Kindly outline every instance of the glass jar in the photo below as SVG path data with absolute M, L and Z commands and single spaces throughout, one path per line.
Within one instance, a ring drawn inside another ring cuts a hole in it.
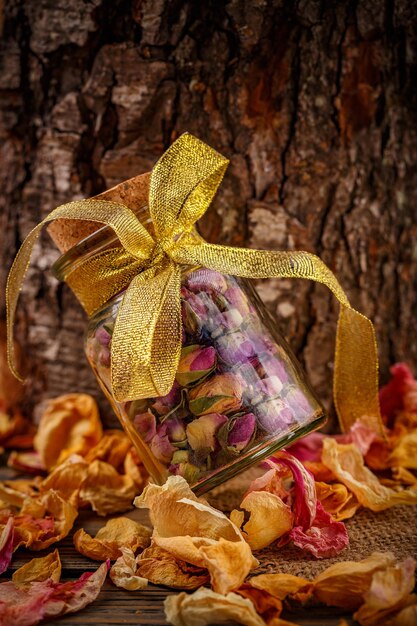
M 207 491 L 322 425 L 325 419 L 324 411 L 314 395 L 298 363 L 249 280 L 226 275 L 201 267 L 182 267 L 181 299 L 183 328 L 181 356 L 173 388 L 167 396 L 117 403 L 112 394 L 110 368 L 112 334 L 123 293 L 117 294 L 89 319 L 85 344 L 87 357 L 102 389 L 112 405 L 123 427 L 131 439 L 153 480 L 162 484 L 170 474 L 179 474 L 185 477 L 197 494 Z M 107 248 L 117 246 L 117 239 L 109 227 L 103 227 L 72 248 L 58 260 L 54 267 L 55 275 L 63 281 L 76 266 Z

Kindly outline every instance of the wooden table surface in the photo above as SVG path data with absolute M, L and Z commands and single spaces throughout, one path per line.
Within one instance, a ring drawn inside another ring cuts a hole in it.
M 164 615 L 163 602 L 167 595 L 179 592 L 151 584 L 145 590 L 127 591 L 116 587 L 108 577 L 97 599 L 83 610 L 77 613 L 67 615 L 47 622 L 49 626 L 57 625 L 73 626 L 81 624 L 99 626 L 106 624 L 117 625 L 133 624 L 140 625 L 165 626 L 167 623 Z M 93 536 L 109 518 L 99 517 L 91 511 L 80 511 L 71 534 L 58 544 L 53 544 L 47 550 L 35 552 L 20 548 L 14 555 L 10 568 L 0 577 L 0 581 L 10 580 L 12 572 L 34 557 L 44 556 L 57 547 L 59 551 L 62 564 L 62 572 L 61 581 L 73 580 L 79 577 L 83 572 L 95 570 L 100 564 L 78 553 L 73 546 L 72 537 L 75 531 L 82 527 Z M 321 608 L 282 613 L 282 617 L 303 626 L 339 626 L 340 617 L 344 617 L 349 625 L 355 623 L 342 610 L 325 608 Z M 137 509 L 122 514 L 145 524 L 149 524 L 147 511 Z M 15 474 L 6 468 L 0 468 L 0 480 L 9 479 Z

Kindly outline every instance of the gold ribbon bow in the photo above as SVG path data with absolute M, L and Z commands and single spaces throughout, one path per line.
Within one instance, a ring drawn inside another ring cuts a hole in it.
M 114 396 L 119 401 L 167 395 L 173 384 L 181 350 L 181 303 L 180 296 L 181 266 L 203 266 L 222 273 L 254 279 L 277 277 L 310 279 L 325 284 L 333 292 L 340 304 L 336 343 L 334 381 L 334 401 L 342 428 L 347 430 L 357 418 L 366 415 L 369 426 L 383 435 L 378 398 L 378 359 L 374 329 L 370 320 L 353 309 L 334 275 L 318 257 L 306 252 L 261 251 L 210 244 L 195 234 L 194 225 L 210 205 L 228 165 L 228 160 L 192 135 L 184 133 L 166 152 L 152 170 L 149 195 L 149 210 L 155 232 L 152 236 L 131 210 L 122 204 L 100 200 L 86 200 L 71 202 L 55 209 L 29 234 L 21 247 L 9 274 L 7 292 L 9 365 L 16 376 L 20 378 L 14 367 L 13 342 L 13 323 L 19 292 L 30 261 L 32 249 L 43 226 L 53 220 L 63 218 L 100 222 L 112 228 L 120 242 L 120 247 L 104 251 L 75 269 L 66 280 L 90 315 L 111 297 L 127 287 L 117 315 L 111 347 L 111 377 Z

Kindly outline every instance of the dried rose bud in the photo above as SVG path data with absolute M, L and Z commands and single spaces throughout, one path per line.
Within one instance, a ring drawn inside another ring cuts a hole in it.
M 172 462 L 169 468 L 170 474 L 180 475 L 186 479 L 188 483 L 192 484 L 196 482 L 202 473 L 206 468 L 202 469 L 193 464 L 189 459 L 189 452 L 182 450 L 175 452 L 172 458 Z
M 201 291 L 205 291 L 209 292 L 214 291 L 223 293 L 227 290 L 228 286 L 226 278 L 221 274 L 213 270 L 204 268 L 190 272 L 187 277 L 186 282 L 187 288 L 196 293 Z
M 228 288 L 224 295 L 232 307 L 238 309 L 241 314 L 245 319 L 250 312 L 250 305 L 247 297 L 243 290 L 237 286 Z
M 273 376 L 260 380 L 256 385 L 257 390 L 269 398 L 273 398 L 279 396 L 279 395 L 283 388 L 283 384 L 278 376 Z
M 167 434 L 171 442 L 176 442 L 174 443 L 182 442 L 186 440 L 186 432 L 184 422 L 176 417 L 171 417 L 164 422 L 166 429 Z
M 216 438 L 215 436 L 219 428 L 228 421 L 227 417 L 218 413 L 210 413 L 200 417 L 189 424 L 187 426 L 186 432 L 189 445 L 195 451 L 199 451 L 203 450 L 208 451 L 214 451 L 216 444 Z
M 166 423 L 158 426 L 156 434 L 152 439 L 150 443 L 150 447 L 152 452 L 157 459 L 162 462 L 166 464 L 171 462 L 172 457 L 176 449 L 171 443 L 168 436 Z
M 216 353 L 214 347 L 205 347 L 198 345 L 191 345 L 182 349 L 176 377 L 177 382 L 182 386 L 186 386 L 196 382 L 207 375 L 214 369 L 216 361 Z
M 240 363 L 245 363 L 252 359 L 255 355 L 255 350 L 252 342 L 241 332 L 237 332 L 223 335 L 216 340 L 216 348 L 220 357 L 224 363 L 230 366 Z
M 108 347 L 110 343 L 112 336 L 104 327 L 105 326 L 101 326 L 96 330 L 95 334 L 95 338 L 100 344 L 100 345 Z
M 288 405 L 281 398 L 276 398 L 256 405 L 255 410 L 259 425 L 268 433 L 278 433 L 280 430 L 285 428 L 295 420 L 293 412 Z
M 298 418 L 307 417 L 312 414 L 312 408 L 308 400 L 304 394 L 301 389 L 294 385 L 287 384 L 283 387 L 282 394 L 286 401 L 293 411 Z
M 220 313 L 214 316 L 212 323 L 214 327 L 215 331 L 215 337 L 223 333 L 230 333 L 238 330 L 241 326 L 244 320 L 241 314 L 238 309 L 234 308 Z
M 227 442 L 229 446 L 233 446 L 236 450 L 241 451 L 249 444 L 254 434 L 256 426 L 256 419 L 254 413 L 248 413 L 237 418 L 236 419 L 229 433 Z
M 154 400 L 152 407 L 160 415 L 165 415 L 171 411 L 175 407 L 179 404 L 181 400 L 180 387 L 175 380 L 170 392 L 165 396 L 159 397 Z
M 216 413 L 226 414 L 240 409 L 242 396 L 242 387 L 237 377 L 230 373 L 225 373 L 212 376 L 208 379 L 189 391 L 189 407 L 192 413 L 196 415 L 202 415 L 215 412 Z
M 133 422 L 134 426 L 138 433 L 140 435 L 144 442 L 148 443 L 155 437 L 156 433 L 156 419 L 152 412 L 149 409 L 147 412 L 140 414 L 135 415 Z
M 289 379 L 289 376 L 284 362 L 278 357 L 268 352 L 263 354 L 258 355 L 259 365 L 257 369 L 261 377 L 267 377 L 276 376 L 280 379 L 283 384 L 287 383 Z

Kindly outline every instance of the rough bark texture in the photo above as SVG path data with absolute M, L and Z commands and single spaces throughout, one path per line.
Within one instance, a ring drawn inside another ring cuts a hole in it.
M 203 221 L 202 230 L 207 240 L 254 247 L 313 250 L 336 272 L 354 305 L 374 320 L 378 336 L 383 380 L 391 362 L 403 358 L 417 369 L 416 283 L 417 129 L 417 8 L 414 0 L 359 0 L 353 1 L 215 0 L 8 0 L 2 20 L 4 34 L 0 44 L 1 182 L 0 236 L 1 240 L 0 290 L 4 293 L 6 272 L 23 237 L 52 208 L 71 199 L 90 196 L 150 168 L 174 138 L 187 129 L 232 159 L 229 171 L 213 207 Z M 55 394 L 79 390 L 100 395 L 82 353 L 83 314 L 68 288 L 58 285 L 47 270 L 56 254 L 46 235 L 41 249 L 36 252 L 20 304 L 17 334 L 32 376 L 27 395 L 30 405 Z M 330 397 L 337 304 L 323 287 L 308 282 L 270 280 L 258 286 L 263 298 L 276 315 L 322 400 Z

